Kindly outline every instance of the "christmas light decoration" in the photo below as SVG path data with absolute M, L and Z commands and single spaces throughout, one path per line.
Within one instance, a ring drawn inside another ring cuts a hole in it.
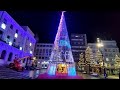
M 59 75 L 63 74 L 64 71 L 66 74 L 67 71 L 67 75 L 71 76 L 75 76 L 76 74 L 75 65 L 71 49 L 71 47 L 68 35 L 66 24 L 64 15 L 64 11 L 63 10 L 61 17 L 60 22 L 59 24 L 57 33 L 55 39 L 54 43 L 54 47 L 50 57 L 50 61 L 49 59 L 50 63 L 48 69 L 48 74 L 52 75 L 56 75 L 57 70 L 59 70 L 65 66 L 67 66 L 67 67 L 63 69 L 63 72 L 60 72 L 58 71 L 57 75 L 61 74 Z

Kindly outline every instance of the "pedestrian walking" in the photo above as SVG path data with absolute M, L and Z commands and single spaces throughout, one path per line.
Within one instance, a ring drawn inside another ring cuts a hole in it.
M 34 71 L 35 69 L 33 63 L 32 66 L 30 68 L 29 77 L 30 79 L 34 79 Z

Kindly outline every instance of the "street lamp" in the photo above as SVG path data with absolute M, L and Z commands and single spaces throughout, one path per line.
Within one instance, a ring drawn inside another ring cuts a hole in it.
M 103 43 L 101 42 L 100 38 L 97 38 L 97 45 L 99 52 L 100 50 L 100 48 L 104 47 Z M 103 59 L 103 63 L 104 73 L 104 78 L 108 77 L 106 76 L 105 63 L 104 59 Z M 102 54 L 102 59 L 103 57 L 103 55 L 104 54 Z M 101 52 L 102 53 L 102 50 Z

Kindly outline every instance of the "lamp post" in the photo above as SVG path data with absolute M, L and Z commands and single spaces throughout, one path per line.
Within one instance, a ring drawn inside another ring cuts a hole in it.
M 101 42 L 100 38 L 97 38 L 97 45 L 99 52 L 100 50 L 100 48 L 104 47 L 103 43 Z M 102 54 L 103 64 L 104 76 L 105 80 L 107 76 L 106 75 L 105 62 L 103 58 L 103 54 Z M 102 53 L 102 51 L 100 52 Z

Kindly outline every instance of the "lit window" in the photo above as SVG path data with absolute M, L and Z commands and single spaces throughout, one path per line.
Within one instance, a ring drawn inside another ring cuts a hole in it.
M 18 36 L 18 34 L 16 32 L 14 36 L 16 39 Z
M 109 61 L 108 57 L 107 59 L 106 57 L 106 61 Z
M 12 44 L 12 42 L 9 42 L 10 47 Z
M 32 45 L 30 42 L 30 47 Z
M 1 26 L 2 29 L 6 29 L 6 24 L 4 23 L 2 23 Z
M 76 36 L 74 37 L 78 37 L 80 36 Z
M 30 54 L 32 54 L 32 51 L 30 51 Z
M 22 47 L 20 47 L 20 50 L 22 50 Z

